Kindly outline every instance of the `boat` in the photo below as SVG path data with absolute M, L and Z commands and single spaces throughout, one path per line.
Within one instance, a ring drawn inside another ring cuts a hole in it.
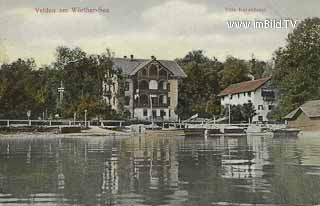
M 289 138 L 297 138 L 299 133 L 300 133 L 301 130 L 300 129 L 292 128 L 285 128 L 281 129 L 276 129 L 272 131 L 274 139 L 275 138 L 284 138 L 282 137 Z
M 224 134 L 246 134 L 245 132 L 245 128 L 240 127 L 236 126 L 228 126 L 224 128 L 223 131 Z
M 59 129 L 59 133 L 63 134 L 68 133 L 81 133 L 81 127 L 79 126 L 60 126 Z

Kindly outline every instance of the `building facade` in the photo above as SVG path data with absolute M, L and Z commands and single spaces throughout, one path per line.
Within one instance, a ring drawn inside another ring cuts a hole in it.
M 255 109 L 257 114 L 253 117 L 252 122 L 258 122 L 268 121 L 267 115 L 277 104 L 276 91 L 271 87 L 270 82 L 270 77 L 266 78 L 263 78 L 255 80 L 247 81 L 235 84 L 230 85 L 219 94 L 220 100 L 222 106 L 233 105 L 242 105 L 246 103 L 252 103 Z
M 291 112 L 283 118 L 286 120 L 286 121 L 289 128 L 296 128 L 300 129 L 304 131 L 320 131 L 320 100 L 314 100 L 312 101 L 308 101 L 304 104 L 302 105 L 298 108 Z
M 142 59 L 135 59 L 133 55 L 128 58 L 113 58 L 113 65 L 114 69 L 121 70 L 121 78 L 117 76 L 112 77 L 112 82 L 104 83 L 105 100 L 114 110 L 118 111 L 122 108 L 132 119 L 147 120 L 178 120 L 178 117 L 175 111 L 178 104 L 178 88 L 179 80 L 186 77 L 186 75 L 181 68 L 175 61 L 165 60 L 158 60 L 152 56 L 150 60 Z M 120 88 L 122 87 L 124 91 Z

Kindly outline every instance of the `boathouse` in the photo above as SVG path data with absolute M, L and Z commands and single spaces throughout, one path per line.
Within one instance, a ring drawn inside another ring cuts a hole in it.
M 320 100 L 315 100 L 311 101 L 307 101 L 307 102 L 288 114 L 284 118 L 287 122 L 289 128 L 296 128 L 300 129 L 304 131 L 320 131 Z

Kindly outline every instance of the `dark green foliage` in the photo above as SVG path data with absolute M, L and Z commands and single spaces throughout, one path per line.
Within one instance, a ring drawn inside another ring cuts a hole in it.
M 115 112 L 111 110 L 110 106 L 105 103 L 102 98 L 103 96 L 103 82 L 108 82 L 108 84 L 112 84 L 112 79 L 116 75 L 120 75 L 119 71 L 114 71 L 112 67 L 112 59 L 109 50 L 104 54 L 100 55 L 88 55 L 79 48 L 71 49 L 63 47 L 57 47 L 57 61 L 55 64 L 58 70 L 62 70 L 62 78 L 61 80 L 65 86 L 65 96 L 62 107 L 63 115 L 65 117 L 71 117 L 76 112 L 80 116 L 84 116 L 84 110 L 87 109 L 89 117 L 107 118 L 111 118 Z
M 255 79 L 264 78 L 262 77 L 267 77 L 271 76 L 272 70 L 272 66 L 270 62 L 262 61 L 255 58 L 253 54 L 251 61 L 250 59 L 249 63 L 248 61 L 251 73 L 254 77 Z
M 318 99 L 320 98 L 320 27 L 320 18 L 308 18 L 301 22 L 293 32 L 288 35 L 286 47 L 280 48 L 275 52 L 275 68 L 273 72 L 273 84 L 280 90 L 280 108 L 279 110 L 282 116 L 288 113 L 302 104 L 307 100 Z
M 196 113 L 198 113 L 202 116 L 207 117 L 212 117 L 213 114 L 218 114 L 220 109 L 219 100 L 217 96 L 220 91 L 219 84 L 219 78 L 218 74 L 222 69 L 222 63 L 215 58 L 211 59 L 203 55 L 202 50 L 189 52 L 184 58 L 178 60 L 178 62 L 184 70 L 188 77 L 182 80 L 179 85 L 179 104 L 177 108 L 177 112 L 181 119 L 185 119 L 191 116 Z
M 37 72 L 34 70 L 35 64 L 32 59 L 24 60 L 19 59 L 11 64 L 5 64 L 1 66 L 0 75 L 0 118 L 27 118 L 26 114 L 28 110 L 33 110 L 38 112 L 43 106 L 46 102 L 47 95 L 46 89 L 46 85 L 41 84 L 43 81 L 43 76 L 41 72 Z
M 257 114 L 255 109 L 252 103 L 246 103 L 242 105 L 230 105 L 231 122 L 233 123 L 246 122 L 252 121 L 253 116 L 254 116 Z M 223 116 L 228 118 L 229 116 L 229 107 L 227 106 L 223 108 L 221 113 L 222 115 Z
M 220 84 L 223 89 L 227 87 L 231 84 L 237 83 L 250 80 L 249 76 L 248 78 L 249 71 L 248 64 L 243 60 L 235 58 L 236 57 L 229 56 L 226 60 L 223 65 L 223 70 L 221 74 L 222 79 Z
M 179 65 L 183 68 L 188 77 L 182 80 L 179 85 L 179 104 L 177 110 L 178 115 L 183 119 L 189 118 L 191 116 L 198 113 L 200 117 L 204 117 L 211 118 L 215 115 L 220 114 L 220 100 L 217 96 L 222 90 L 231 84 L 240 82 L 250 80 L 249 75 L 250 71 L 249 64 L 247 61 L 239 59 L 229 56 L 224 63 L 220 62 L 215 58 L 211 59 L 205 56 L 201 50 L 189 52 L 184 58 L 178 60 Z M 255 60 L 260 63 L 253 67 L 255 68 L 265 64 L 267 64 L 262 62 L 263 61 Z M 263 73 L 265 71 L 258 71 Z M 263 69 L 268 67 L 264 66 Z
M 1 66 L 0 73 L 0 118 L 27 118 L 26 111 L 31 110 L 32 118 L 36 118 L 40 117 L 49 118 L 57 114 L 65 118 L 72 118 L 74 113 L 79 117 L 84 117 L 84 109 L 88 109 L 88 117 L 109 118 L 113 118 L 119 116 L 102 100 L 103 94 L 102 85 L 103 81 L 111 83 L 111 79 L 116 75 L 122 76 L 119 71 L 114 71 L 112 67 L 112 59 L 109 51 L 101 55 L 88 55 L 79 48 L 72 49 L 65 47 L 57 47 L 56 61 L 51 68 L 48 67 L 37 69 L 33 60 L 18 60 L 10 64 L 5 64 Z M 65 89 L 62 105 L 59 101 L 59 95 L 57 90 L 62 81 Z

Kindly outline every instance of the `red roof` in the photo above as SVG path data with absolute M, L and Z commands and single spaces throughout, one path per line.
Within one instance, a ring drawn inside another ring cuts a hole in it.
M 245 92 L 253 91 L 257 89 L 263 85 L 272 78 L 270 77 L 266 77 L 268 78 L 263 78 L 255 80 L 247 81 L 234 84 L 231 85 L 224 89 L 218 96 L 225 96 L 231 94 L 235 94 Z

